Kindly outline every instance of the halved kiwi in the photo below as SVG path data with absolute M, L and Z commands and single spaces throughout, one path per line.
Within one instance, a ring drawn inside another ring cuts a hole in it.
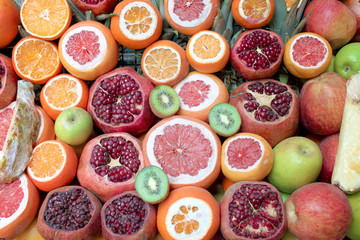
M 150 95 L 150 105 L 151 109 L 156 116 L 160 118 L 165 118 L 174 115 L 178 110 L 180 105 L 180 101 L 178 96 L 175 90 L 172 88 L 166 85 L 159 85 L 153 89 Z
M 238 132 L 240 128 L 241 124 L 241 118 L 238 111 L 234 106 L 227 103 L 221 103 L 214 105 L 209 112 L 209 122 L 211 127 L 215 132 L 221 136 L 227 137 L 232 135 Z
M 137 175 L 135 179 L 135 188 L 137 192 L 143 200 L 152 204 L 158 203 L 164 200 L 168 196 L 170 187 L 167 175 L 162 169 L 156 166 L 147 166 L 140 170 Z

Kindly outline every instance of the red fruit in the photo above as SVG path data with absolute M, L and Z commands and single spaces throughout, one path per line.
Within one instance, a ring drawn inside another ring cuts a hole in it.
M 113 197 L 106 202 L 102 208 L 101 212 L 102 234 L 105 239 L 118 240 L 127 240 L 138 239 L 149 240 L 154 238 L 157 232 L 156 223 L 156 210 L 154 206 L 142 200 L 136 191 L 128 191 Z
M 47 195 L 40 208 L 38 218 L 37 229 L 41 236 L 46 239 L 60 240 L 72 240 L 70 239 L 84 240 L 95 239 L 96 235 L 101 232 L 101 217 L 100 213 L 101 209 L 101 202 L 90 192 L 79 186 L 66 186 L 50 191 Z
M 324 139 L 320 141 L 319 146 L 322 156 L 323 161 L 322 162 L 322 168 L 318 178 L 319 181 L 324 182 L 331 183 L 331 179 L 335 162 L 338 147 L 339 139 L 339 133 L 336 133 L 325 137 Z
M 112 13 L 117 3 L 119 3 L 119 1 L 117 0 L 72 0 L 73 3 L 84 13 L 87 11 L 91 11 L 93 12 L 95 16 L 102 14 L 105 14 Z
M 286 227 L 285 216 L 285 211 L 282 198 L 277 189 L 269 183 L 261 181 L 241 181 L 230 186 L 226 191 L 223 199 L 220 204 L 221 218 L 221 223 L 220 230 L 225 239 L 230 239 L 235 240 L 240 239 L 244 240 L 249 239 L 259 239 L 274 240 L 280 239 L 285 232 Z
M 343 0 L 342 2 L 353 12 L 356 18 L 357 24 L 357 30 L 352 40 L 350 41 L 356 42 L 360 42 L 360 1 L 358 0 Z
M 121 67 L 113 70 L 97 78 L 97 79 L 90 88 L 87 110 L 93 118 L 95 124 L 105 133 L 118 132 L 126 132 L 135 135 L 145 132 L 151 125 L 155 117 L 151 110 L 149 103 L 149 97 L 151 92 L 154 88 L 154 85 L 147 79 L 138 74 L 135 70 L 129 67 Z
M 310 80 L 306 81 L 301 90 L 300 97 L 300 120 L 303 126 L 311 133 L 319 135 L 327 135 L 341 131 L 340 130 L 342 120 L 346 94 L 346 79 L 339 74 L 334 72 L 326 72 Z
M 110 198 L 118 194 L 131 190 L 135 190 L 135 179 L 136 175 L 144 166 L 144 162 L 141 147 L 141 142 L 130 134 L 122 132 L 124 133 L 113 133 L 100 135 L 90 140 L 85 146 L 80 158 L 77 174 L 77 177 L 81 185 L 97 195 L 103 203 L 105 202 Z
M 314 0 L 309 2 L 304 12 L 304 17 L 308 16 L 311 11 L 311 13 L 304 26 L 304 31 L 316 33 L 328 40 L 333 50 L 338 49 L 343 46 L 350 41 L 353 37 L 357 29 L 357 24 L 355 16 L 349 8 L 344 5 L 341 1 L 335 0 Z
M 264 79 L 245 82 L 234 90 L 231 95 L 229 103 L 235 106 L 239 112 L 242 122 L 240 131 L 258 134 L 267 140 L 270 144 L 273 147 L 282 140 L 295 134 L 298 126 L 299 116 L 299 100 L 297 95 L 288 85 L 272 79 Z
M 295 191 L 288 199 L 285 203 L 286 219 L 288 230 L 299 239 L 317 240 L 328 239 L 343 239 L 345 236 L 350 226 L 352 217 L 352 210 L 349 201 L 344 193 L 337 187 L 331 184 L 318 182 L 306 185 Z
M 284 45 L 280 36 L 274 32 L 261 29 L 255 29 L 242 32 L 233 46 L 231 50 L 230 62 L 233 68 L 246 78 L 251 80 L 255 79 L 268 78 L 274 75 L 280 67 L 284 51 Z
M 17 83 L 18 77 L 15 72 L 10 58 L 0 53 L 0 109 L 4 108 L 7 106 L 15 99 L 17 87 Z

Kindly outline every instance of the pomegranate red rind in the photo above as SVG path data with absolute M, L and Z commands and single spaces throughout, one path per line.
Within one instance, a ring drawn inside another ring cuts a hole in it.
M 4 108 L 7 106 L 15 99 L 17 84 L 18 77 L 15 72 L 10 58 L 0 53 L 0 109 Z
M 286 138 L 294 135 L 298 127 L 299 119 L 299 97 L 288 85 L 272 79 L 263 79 L 259 80 L 249 81 L 242 84 L 232 92 L 229 103 L 236 107 L 242 120 L 240 131 L 258 134 L 267 140 L 273 148 L 278 142 Z
M 141 143 L 138 139 L 127 133 L 112 133 L 100 135 L 90 140 L 85 146 L 80 158 L 77 174 L 77 177 L 81 185 L 89 190 L 99 197 L 102 202 L 105 202 L 112 197 L 126 191 L 135 190 L 135 179 L 136 175 L 144 166 L 144 161 L 141 147 Z
M 134 239 L 153 239 L 155 236 L 157 231 L 156 224 L 156 210 L 154 206 L 142 200 L 140 196 L 134 191 L 128 191 L 110 198 L 104 205 L 101 211 L 102 234 L 105 239 L 119 240 Z
M 280 239 L 285 232 L 286 228 L 285 211 L 282 198 L 277 189 L 269 183 L 261 181 L 243 181 L 232 184 L 226 191 L 220 204 L 221 220 L 220 230 L 225 239 L 260 239 L 273 240 Z
M 112 70 L 112 71 L 101 76 L 94 82 L 90 89 L 87 110 L 93 118 L 95 125 L 99 127 L 104 133 L 121 132 L 127 132 L 134 135 L 142 133 L 149 129 L 155 117 L 151 110 L 149 103 L 149 97 L 151 92 L 154 88 L 154 85 L 147 79 L 138 74 L 135 70 L 130 67 L 122 67 Z
M 92 11 L 95 16 L 102 14 L 107 14 L 112 13 L 116 5 L 119 1 L 117 0 L 72 0 L 73 3 L 84 13 L 87 11 Z
M 273 76 L 281 66 L 282 59 L 284 52 L 284 44 L 280 36 L 274 32 L 262 29 L 246 30 L 240 34 L 237 40 L 231 49 L 230 62 L 233 68 L 246 78 L 251 80 L 256 79 L 268 78 Z
M 37 228 L 41 236 L 46 239 L 61 240 L 70 240 L 74 239 L 83 240 L 95 239 L 95 236 L 101 232 L 101 202 L 90 192 L 80 186 L 66 186 L 51 191 L 48 193 L 39 210 Z

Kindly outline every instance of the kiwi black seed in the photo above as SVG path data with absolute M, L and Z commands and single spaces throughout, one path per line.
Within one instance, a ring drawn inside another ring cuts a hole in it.
M 140 170 L 137 175 L 135 179 L 135 188 L 137 192 L 144 201 L 154 204 L 158 203 L 164 200 L 168 196 L 170 187 L 167 175 L 160 167 L 154 166 L 147 166 Z
M 175 114 L 178 110 L 180 105 L 180 101 L 178 96 L 175 90 L 172 88 L 166 85 L 159 85 L 153 89 L 150 95 L 150 105 L 151 109 L 156 116 L 160 118 L 163 118 L 171 116 Z
M 241 118 L 238 111 L 233 105 L 226 103 L 220 103 L 215 105 L 214 105 L 209 112 L 209 122 L 212 129 L 221 136 L 227 137 L 232 135 L 238 132 L 240 128 L 241 124 Z

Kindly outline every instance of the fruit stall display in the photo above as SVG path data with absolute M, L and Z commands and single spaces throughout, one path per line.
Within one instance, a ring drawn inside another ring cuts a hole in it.
M 268 239 L 360 240 L 360 72 L 360 2 L 355 0 L 78 0 L 0 0 L 0 239 L 77 239 L 166 239 Z

